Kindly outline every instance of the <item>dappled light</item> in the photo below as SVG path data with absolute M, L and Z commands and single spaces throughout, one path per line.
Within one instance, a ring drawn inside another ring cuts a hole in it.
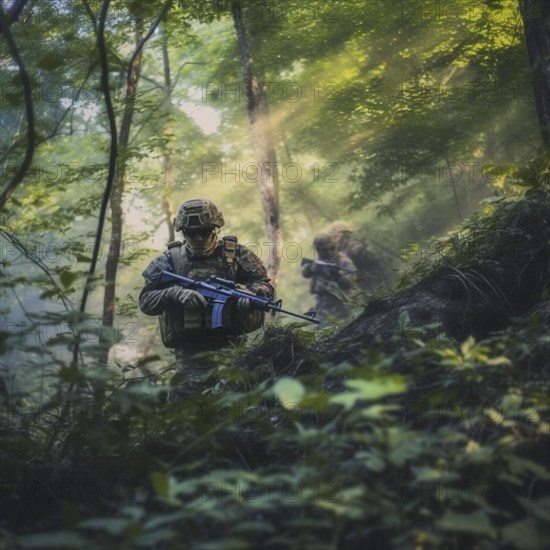
M 117 0 L 1 1 L 0 6 L 0 313 L 0 549 L 355 549 L 409 549 L 542 550 L 550 546 L 550 68 L 550 4 L 544 0 L 411 1 Z

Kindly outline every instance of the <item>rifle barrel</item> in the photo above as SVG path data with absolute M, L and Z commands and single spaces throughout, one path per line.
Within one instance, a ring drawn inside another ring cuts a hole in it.
M 299 318 L 312 322 L 316 324 L 320 324 L 320 320 L 317 319 L 311 316 L 304 315 L 289 311 L 282 308 L 273 308 L 273 311 L 284 313 Z

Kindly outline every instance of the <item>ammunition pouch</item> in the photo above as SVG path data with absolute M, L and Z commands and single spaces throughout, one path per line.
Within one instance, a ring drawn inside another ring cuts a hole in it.
M 179 306 L 179 307 L 171 305 L 164 310 L 159 317 L 159 325 L 161 337 L 163 344 L 166 348 L 175 348 L 181 339 L 185 328 L 183 307 Z
M 213 334 L 211 321 L 213 306 L 209 305 L 203 309 L 186 309 L 178 305 L 168 307 L 159 317 L 159 326 L 163 345 L 168 348 L 175 348 L 184 341 L 194 340 L 198 337 Z M 223 329 L 215 329 L 225 336 L 237 336 L 262 328 L 265 316 L 264 312 L 256 310 L 240 311 L 239 312 L 233 303 L 225 305 L 223 317 Z

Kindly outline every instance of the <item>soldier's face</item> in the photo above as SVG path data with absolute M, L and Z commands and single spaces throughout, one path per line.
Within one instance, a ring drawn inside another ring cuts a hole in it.
M 217 241 L 215 228 L 198 228 L 189 229 L 184 232 L 184 234 L 187 244 L 186 246 L 190 249 L 192 253 L 198 256 L 206 256 L 213 252 L 216 246 L 216 241 Z
M 332 247 L 317 247 L 316 249 L 320 258 L 325 260 L 329 259 L 333 256 L 334 256 L 335 251 L 335 247 L 330 246 Z
M 189 229 L 184 232 L 185 237 L 190 241 L 198 244 L 209 241 L 214 235 L 215 230 L 211 228 L 199 228 L 195 229 Z

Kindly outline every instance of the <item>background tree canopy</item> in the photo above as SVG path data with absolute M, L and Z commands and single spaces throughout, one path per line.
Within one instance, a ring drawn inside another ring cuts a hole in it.
M 549 8 L 543 0 L 420 1 L 136 0 L 1 1 L 0 89 L 1 327 L 0 337 L 3 461 L 2 498 L 11 508 L 0 524 L 7 548 L 146 547 L 248 548 L 293 546 L 308 548 L 416 547 L 543 548 L 549 519 L 548 426 L 547 246 L 549 78 L 544 60 L 549 56 Z M 172 355 L 161 346 L 157 322 L 136 308 L 144 268 L 174 237 L 172 221 L 182 201 L 205 196 L 217 202 L 227 221 L 222 234 L 235 235 L 265 262 L 286 308 L 304 313 L 314 304 L 299 268 L 302 257 L 312 257 L 312 237 L 336 219 L 347 220 L 387 269 L 392 283 L 373 296 L 356 296 L 353 325 L 316 331 L 280 318 L 240 347 L 212 357 L 217 369 L 203 395 L 179 409 L 162 401 L 175 367 Z M 434 279 L 443 267 L 481 304 L 514 303 L 482 320 L 483 330 L 438 333 L 428 322 L 419 330 L 413 304 L 437 307 Z M 19 489 L 38 479 L 37 500 L 27 503 Z M 499 269 L 519 249 L 523 271 Z M 530 297 L 499 281 L 519 278 Z M 387 311 L 400 317 L 390 330 L 380 316 Z M 92 486 L 100 493 L 96 500 L 82 491 Z

